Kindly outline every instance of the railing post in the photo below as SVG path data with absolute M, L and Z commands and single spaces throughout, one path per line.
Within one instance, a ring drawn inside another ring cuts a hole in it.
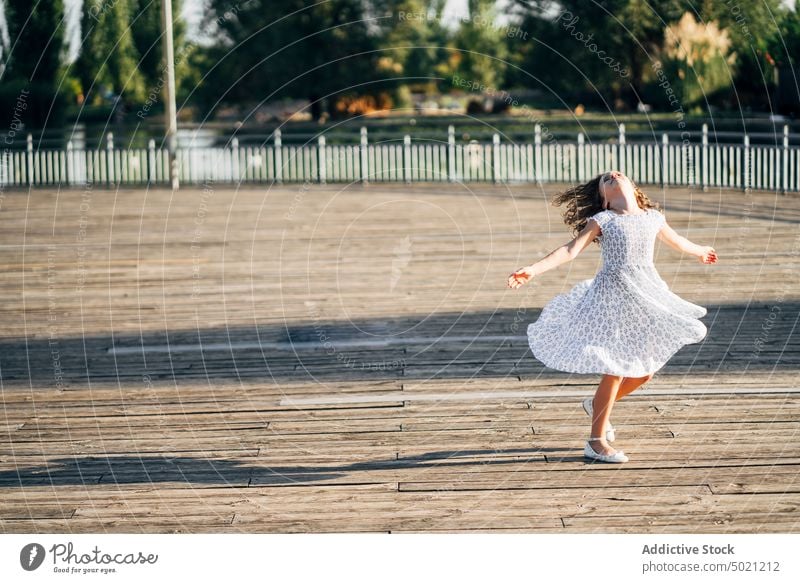
M 542 166 L 542 154 L 541 131 L 541 125 L 537 122 L 534 127 L 534 166 L 535 180 L 537 185 L 542 185 L 542 180 L 541 170 Z
M 789 127 L 787 123 L 783 127 L 783 147 L 781 153 L 781 191 L 785 196 L 789 189 L 789 164 L 788 160 L 789 154 Z
M 492 178 L 494 183 L 496 184 L 500 182 L 500 176 L 501 170 L 499 166 L 500 162 L 500 136 L 496 131 L 493 135 L 492 158 Z
M 65 161 L 65 181 L 68 186 L 72 184 L 73 173 L 72 169 L 73 157 L 74 157 L 72 140 L 68 140 L 66 148 Z
M 283 180 L 282 163 L 282 147 L 281 130 L 277 128 L 274 132 L 274 147 L 275 181 L 280 184 Z
M 148 153 L 147 176 L 149 185 L 154 185 L 156 181 L 156 161 L 155 140 L 151 138 L 148 142 Z
M 317 148 L 318 154 L 318 182 L 323 185 L 326 181 L 326 140 L 324 134 L 318 137 L 318 144 Z
M 10 178 L 9 161 L 10 151 L 0 151 L 0 187 L 10 185 Z
M 26 138 L 27 142 L 26 151 L 26 165 L 28 187 L 34 185 L 34 177 L 33 175 L 34 171 L 33 156 L 34 158 L 33 145 L 33 141 L 32 134 L 29 133 Z
M 411 176 L 411 170 L 410 166 L 411 162 L 411 139 L 410 135 L 406 134 L 403 139 L 403 169 L 404 181 L 409 184 L 411 181 L 410 174 Z
M 106 147 L 107 151 L 106 158 L 107 184 L 113 184 L 113 178 L 112 180 L 113 170 L 113 150 L 114 146 L 113 139 L 113 133 L 109 132 L 107 135 L 107 145 Z
M 448 125 L 448 147 L 447 151 L 448 153 L 448 181 L 453 183 L 456 179 L 456 157 L 455 134 L 455 130 L 453 125 Z
M 617 170 L 624 173 L 628 171 L 624 162 L 625 158 L 624 153 L 626 146 L 625 126 L 624 122 L 619 124 L 618 151 Z
M 360 131 L 360 177 L 362 184 L 367 184 L 369 175 L 368 168 L 368 135 L 366 127 L 362 127 Z
M 231 141 L 231 149 L 232 171 L 232 181 L 237 183 L 241 182 L 240 159 L 240 155 L 239 142 L 237 137 L 233 137 Z
M 584 151 L 585 145 L 585 137 L 583 132 L 579 132 L 577 138 L 576 166 L 576 179 L 579 183 L 586 179 L 585 164 L 585 155 Z
M 749 136 L 745 134 L 744 139 L 743 156 L 742 171 L 743 175 L 742 180 L 742 187 L 745 192 L 750 192 L 750 154 L 751 156 L 750 147 L 750 143 Z
M 708 153 L 708 127 L 705 122 L 702 126 L 702 147 L 700 175 L 701 186 L 703 191 L 707 191 L 708 189 L 709 158 Z
M 661 181 L 661 185 L 662 189 L 666 186 L 667 182 L 667 167 L 668 151 L 669 139 L 667 133 L 662 133 L 661 163 L 660 167 Z

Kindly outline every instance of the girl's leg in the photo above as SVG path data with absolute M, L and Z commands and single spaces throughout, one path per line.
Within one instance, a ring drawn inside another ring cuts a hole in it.
M 604 374 L 599 385 L 594 397 L 593 404 L 593 416 L 591 432 L 591 437 L 605 437 L 605 432 L 614 402 L 623 380 L 626 377 Z M 610 447 L 604 438 L 602 441 L 590 441 L 590 446 L 598 453 L 606 455 L 613 455 L 616 450 Z
M 615 401 L 617 401 L 629 394 L 653 378 L 654 373 L 641 377 L 624 377 L 616 394 Z

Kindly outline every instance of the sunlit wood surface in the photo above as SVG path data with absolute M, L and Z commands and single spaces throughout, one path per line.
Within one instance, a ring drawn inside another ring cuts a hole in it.
M 708 267 L 657 242 L 656 266 L 676 294 L 708 308 L 706 341 L 684 347 L 646 386 L 618 403 L 612 415 L 619 446 L 632 460 L 624 465 L 589 463 L 581 454 L 590 423 L 579 402 L 593 393 L 600 375 L 575 375 L 546 368 L 532 357 L 523 334 L 546 302 L 597 271 L 600 249 L 592 244 L 583 254 L 517 291 L 505 287 L 507 275 L 571 239 L 557 208 L 547 203 L 557 186 L 398 185 L 287 185 L 239 190 L 210 184 L 170 191 L 80 189 L 3 192 L 0 201 L 1 292 L 0 369 L 3 402 L 0 423 L 0 528 L 1 532 L 379 532 L 426 531 L 617 532 L 800 532 L 800 350 L 800 197 L 730 191 L 648 190 L 677 232 L 717 250 L 720 263 Z

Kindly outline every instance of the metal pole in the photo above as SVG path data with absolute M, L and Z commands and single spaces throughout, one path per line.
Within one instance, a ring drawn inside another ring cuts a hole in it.
M 167 140 L 172 189 L 176 191 L 179 187 L 179 181 L 176 152 L 177 148 L 177 119 L 176 102 L 174 56 L 171 0 L 162 0 L 162 18 L 164 65 L 165 72 L 167 77 L 164 90 L 166 124 L 167 128 Z

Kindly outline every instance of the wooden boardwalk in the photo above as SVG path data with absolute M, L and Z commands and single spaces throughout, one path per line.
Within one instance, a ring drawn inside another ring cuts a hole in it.
M 800 197 L 738 192 L 651 191 L 674 228 L 694 241 L 715 246 L 720 263 L 708 267 L 657 242 L 656 267 L 675 292 L 708 308 L 706 341 L 684 347 L 646 386 L 618 403 L 613 413 L 618 445 L 632 460 L 624 465 L 586 463 L 581 450 L 590 425 L 579 401 L 593 393 L 600 375 L 575 375 L 546 368 L 531 356 L 523 334 L 547 301 L 595 272 L 601 259 L 597 246 L 517 291 L 504 287 L 507 275 L 571 238 L 557 209 L 546 203 L 556 187 L 468 185 L 289 186 L 235 190 L 208 185 L 173 193 L 163 190 L 7 191 L 0 196 L 1 293 L 0 370 L 3 402 L 0 423 L 0 531 L 7 533 L 128 532 L 378 532 L 463 531 L 697 533 L 800 532 L 800 329 Z

